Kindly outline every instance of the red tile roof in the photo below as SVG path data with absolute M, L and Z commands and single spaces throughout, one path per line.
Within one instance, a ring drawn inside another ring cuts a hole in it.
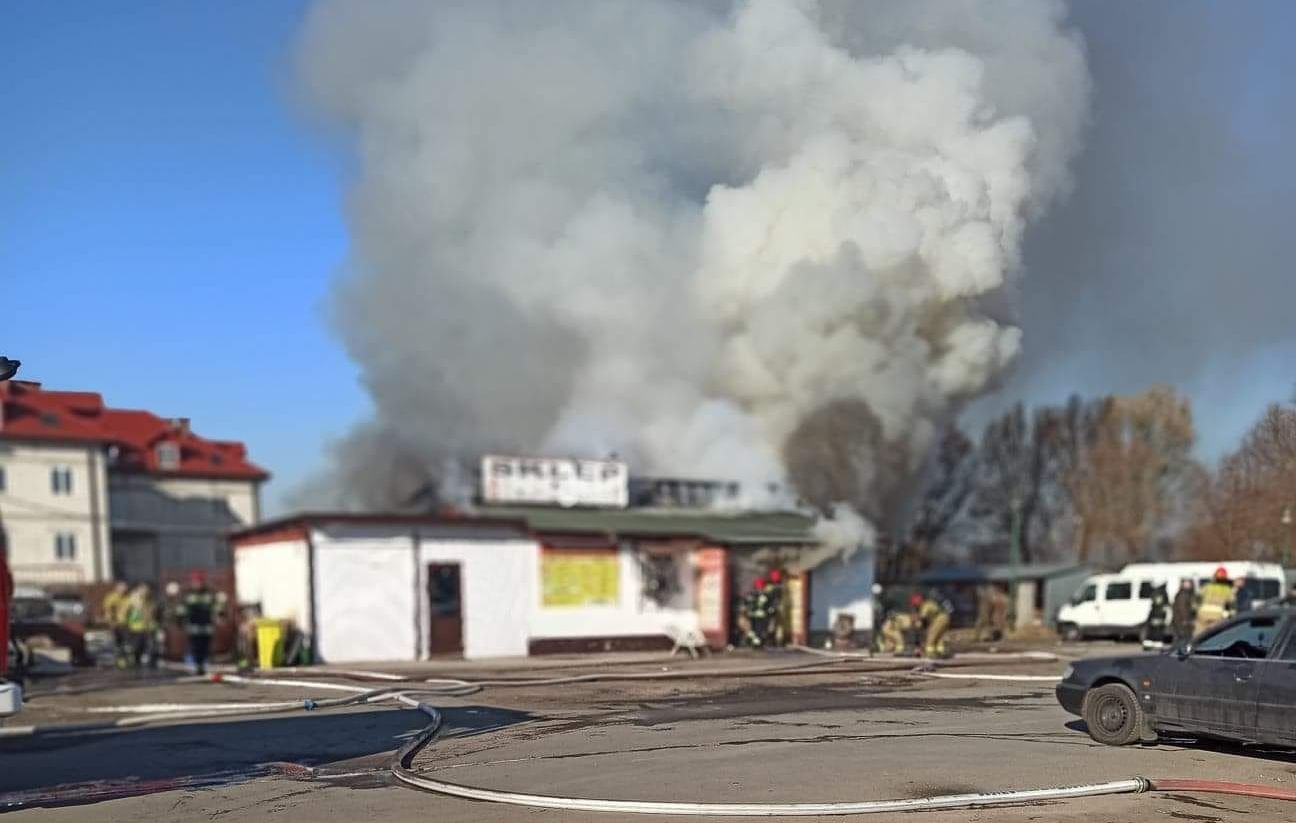
M 245 446 L 241 442 L 208 440 L 190 432 L 187 418 L 165 419 L 146 411 L 106 408 L 98 393 L 50 391 L 31 381 L 11 381 L 0 384 L 0 439 L 42 440 L 102 443 L 115 455 L 110 466 L 113 471 L 133 471 L 159 475 L 262 480 L 269 477 L 267 472 L 247 459 Z M 178 449 L 179 462 L 174 466 L 165 468 L 159 463 L 157 445 L 171 443 Z

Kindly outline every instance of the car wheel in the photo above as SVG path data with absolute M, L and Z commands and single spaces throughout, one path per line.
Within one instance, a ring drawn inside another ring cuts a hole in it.
M 1076 642 L 1083 639 L 1082 633 L 1076 624 L 1062 624 L 1058 629 L 1061 639 L 1066 642 Z
M 1139 740 L 1144 723 L 1144 713 L 1133 691 L 1123 684 L 1111 683 L 1090 690 L 1086 693 L 1082 708 L 1083 716 L 1090 735 L 1095 741 L 1106 745 L 1121 746 L 1131 744 Z

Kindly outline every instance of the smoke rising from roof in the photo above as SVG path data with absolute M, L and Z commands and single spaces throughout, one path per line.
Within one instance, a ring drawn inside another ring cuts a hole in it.
M 1064 25 L 1061 4 L 1028 0 L 953 6 L 943 2 L 854 3 L 771 0 L 700 5 L 664 0 L 430 3 L 323 1 L 310 15 L 300 57 L 314 100 L 354 138 L 359 169 L 347 204 L 354 248 L 334 301 L 335 324 L 374 399 L 378 418 L 337 449 L 343 489 L 351 499 L 391 485 L 390 467 L 414 462 L 435 477 L 447 460 L 472 459 L 484 451 L 602 456 L 615 451 L 643 472 L 793 484 L 823 510 L 842 500 L 876 519 L 918 466 L 937 432 L 963 405 L 995 385 L 1019 354 L 1019 330 L 1010 322 L 1025 226 L 1065 192 L 1087 109 L 1088 79 L 1081 42 Z

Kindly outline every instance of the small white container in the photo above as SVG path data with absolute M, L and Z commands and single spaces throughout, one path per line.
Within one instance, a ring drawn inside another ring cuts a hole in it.
M 22 710 L 22 691 L 18 683 L 0 682 L 0 717 L 12 716 Z

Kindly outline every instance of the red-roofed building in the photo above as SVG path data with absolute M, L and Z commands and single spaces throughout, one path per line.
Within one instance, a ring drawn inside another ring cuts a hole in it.
M 163 418 L 146 411 L 107 408 L 98 393 L 51 391 L 32 381 L 0 382 L 0 527 L 5 530 L 13 573 L 18 582 L 49 586 L 94 584 L 113 579 L 162 583 L 197 568 L 220 572 L 229 568 L 226 533 L 256 524 L 260 520 L 259 492 L 269 474 L 248 460 L 245 447 L 239 442 L 209 440 L 193 433 L 187 418 Z

